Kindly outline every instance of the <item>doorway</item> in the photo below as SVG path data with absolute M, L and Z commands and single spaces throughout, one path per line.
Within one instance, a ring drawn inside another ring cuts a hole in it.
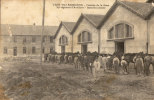
M 87 45 L 81 45 L 81 50 L 83 54 L 87 53 Z
M 65 53 L 65 46 L 61 46 L 61 53 Z
M 13 55 L 16 56 L 17 56 L 17 47 L 14 47 L 13 50 Z
M 115 51 L 117 52 L 124 53 L 124 49 L 125 45 L 124 47 L 124 42 L 115 42 Z

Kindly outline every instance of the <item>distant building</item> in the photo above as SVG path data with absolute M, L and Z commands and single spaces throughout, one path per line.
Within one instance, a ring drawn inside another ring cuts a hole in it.
M 0 42 L 1 44 L 0 49 L 0 53 L 1 57 L 18 56 L 16 57 L 25 56 L 40 56 L 41 50 L 41 40 L 42 28 L 41 26 L 31 25 L 10 25 L 2 24 L 1 27 L 1 31 L 0 38 L 1 36 Z M 44 53 L 49 53 L 53 51 L 54 51 L 54 36 L 57 29 L 57 26 L 45 26 L 44 28 L 44 32 L 42 40 L 43 44 L 42 51 Z

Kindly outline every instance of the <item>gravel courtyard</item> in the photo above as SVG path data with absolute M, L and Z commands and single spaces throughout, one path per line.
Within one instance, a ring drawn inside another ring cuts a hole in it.
M 39 64 L 41 63 L 31 62 L 9 62 L 5 63 L 0 63 L 0 64 L 3 69 L 0 73 L 0 100 L 154 100 L 154 75 L 151 74 L 151 75 L 147 77 L 141 76 L 136 76 L 134 72 L 132 71 L 130 75 L 121 75 L 123 74 L 117 75 L 112 72 L 112 71 L 104 73 L 101 73 L 104 71 L 100 70 L 101 71 L 97 73 L 97 77 L 95 78 L 92 77 L 91 73 L 81 70 L 75 70 L 73 65 L 66 64 L 46 63 L 42 63 L 42 65 Z

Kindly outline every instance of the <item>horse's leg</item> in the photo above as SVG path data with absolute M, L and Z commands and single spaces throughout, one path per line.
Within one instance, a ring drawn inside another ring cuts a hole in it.
M 152 63 L 153 69 L 153 75 L 154 73 L 154 62 Z
M 129 70 L 130 63 L 128 63 L 126 69 L 127 67 L 127 72 L 129 75 L 129 72 L 130 68 Z
M 145 61 L 144 68 L 144 74 L 146 77 L 147 73 L 147 67 L 148 67 L 146 62 Z
M 134 67 L 136 75 L 137 75 L 137 67 L 134 62 Z

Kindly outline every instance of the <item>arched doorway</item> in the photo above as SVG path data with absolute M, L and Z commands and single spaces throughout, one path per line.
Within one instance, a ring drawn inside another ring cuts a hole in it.
M 61 53 L 65 53 L 67 51 L 65 49 L 67 48 L 65 47 L 68 43 L 68 38 L 64 35 L 62 35 L 59 39 L 59 46 L 61 46 Z
M 110 30 L 108 32 L 108 40 L 113 40 L 115 43 L 115 52 L 120 52 L 125 53 L 125 45 L 126 47 L 125 42 L 128 38 L 129 39 L 133 38 L 133 29 L 131 25 L 124 23 L 121 23 L 117 24 L 110 28 Z
M 88 44 L 92 42 L 92 37 L 90 32 L 86 31 L 82 31 L 78 36 L 78 43 L 82 44 L 81 45 L 81 52 L 83 53 L 87 53 L 88 49 Z

